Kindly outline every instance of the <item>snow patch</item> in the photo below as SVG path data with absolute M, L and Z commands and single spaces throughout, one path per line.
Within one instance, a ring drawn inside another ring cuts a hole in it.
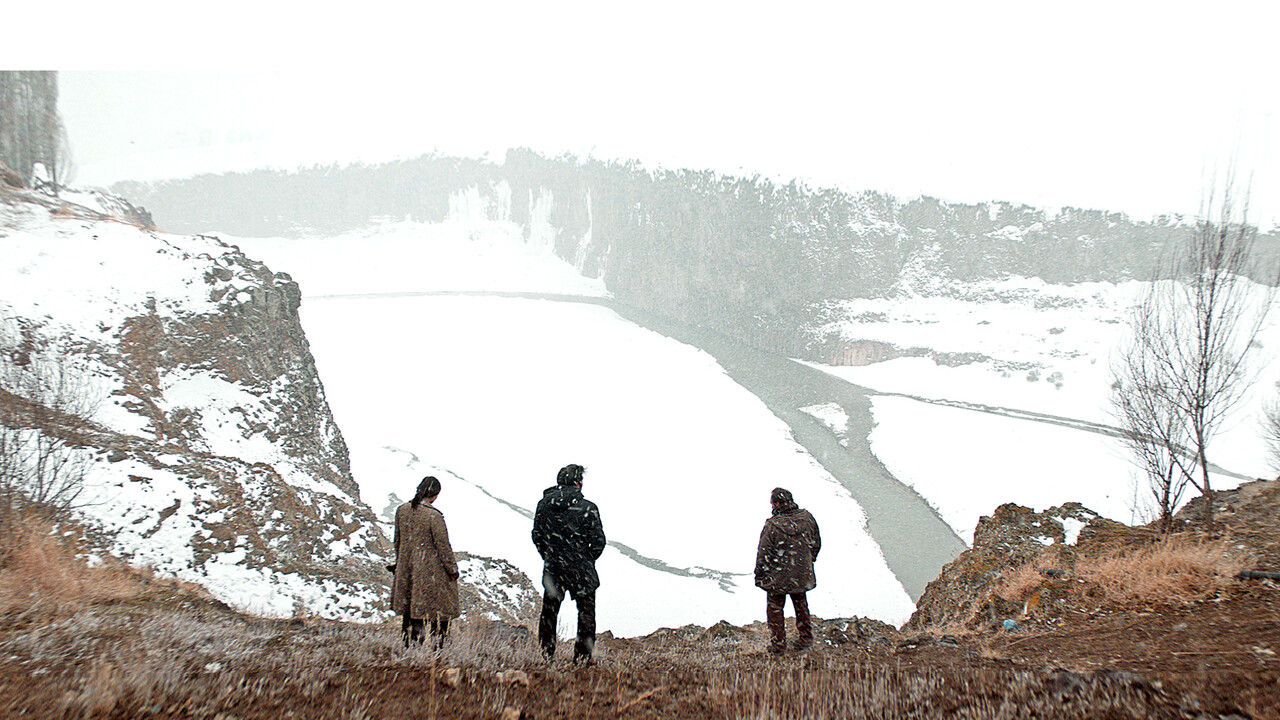
M 1080 532 L 1087 524 L 1079 519 L 1069 517 L 1061 519 L 1065 537 L 1063 543 L 1070 546 L 1076 545 Z

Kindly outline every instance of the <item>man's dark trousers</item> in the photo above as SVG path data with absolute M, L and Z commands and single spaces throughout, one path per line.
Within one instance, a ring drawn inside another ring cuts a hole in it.
M 813 641 L 812 623 L 807 604 L 806 592 L 790 593 L 777 593 L 767 592 L 766 615 L 767 625 L 770 632 L 770 646 L 776 651 L 785 650 L 785 621 L 783 612 L 787 596 L 791 598 L 795 611 L 799 647 L 805 648 L 811 645 Z
M 539 624 L 539 640 L 543 654 L 549 659 L 554 656 L 557 633 L 557 621 L 560 607 L 565 595 L 562 583 L 557 581 L 551 573 L 543 572 L 544 593 Z M 574 648 L 574 662 L 591 659 L 595 641 L 595 591 L 581 593 L 570 593 L 577 607 L 578 613 L 577 635 Z

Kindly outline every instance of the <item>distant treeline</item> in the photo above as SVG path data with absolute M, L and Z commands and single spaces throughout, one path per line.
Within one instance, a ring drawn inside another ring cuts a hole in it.
M 798 330 L 820 304 L 831 299 L 880 296 L 907 282 L 939 277 L 972 280 L 1021 275 L 1062 283 L 1146 278 L 1163 245 L 1189 233 L 1189 221 L 1170 216 L 1137 223 L 1121 213 L 1067 208 L 1052 212 L 1010 203 L 954 204 L 927 197 L 902 202 L 884 193 L 814 189 L 795 182 L 783 186 L 764 178 L 723 176 L 709 171 L 647 170 L 635 163 L 545 156 L 524 149 L 508 151 L 504 163 L 431 155 L 392 163 L 210 175 L 152 184 L 120 183 L 112 190 L 150 210 L 160 228 L 178 232 L 220 231 L 246 236 L 330 234 L 363 227 L 382 218 L 437 222 L 448 217 L 451 196 L 473 187 L 494 207 L 505 207 L 503 183 L 510 192 L 509 218 L 530 233 L 535 203 L 548 191 L 554 199 L 547 220 L 556 230 L 556 253 L 590 277 L 602 277 L 617 299 L 680 321 L 702 324 L 791 351 Z M 1280 237 L 1273 233 L 1258 240 L 1261 252 L 1280 255 Z

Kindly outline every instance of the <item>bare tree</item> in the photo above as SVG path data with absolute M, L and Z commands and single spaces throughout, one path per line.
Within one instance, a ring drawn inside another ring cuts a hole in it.
M 1146 478 L 1147 496 L 1154 505 L 1160 530 L 1165 533 L 1172 531 L 1174 514 L 1190 482 L 1185 463 L 1179 464 L 1178 457 L 1187 455 L 1188 439 L 1184 427 L 1178 420 L 1175 408 L 1160 401 L 1161 393 L 1145 386 L 1151 376 L 1146 353 L 1125 352 L 1113 361 L 1112 373 L 1116 380 L 1112 397 L 1113 410 L 1124 431 L 1123 439 Z
M 1263 435 L 1268 448 L 1270 463 L 1273 470 L 1280 474 L 1280 396 L 1270 401 L 1264 409 L 1263 428 Z
M 0 504 L 7 508 L 32 503 L 57 511 L 65 511 L 83 503 L 86 478 L 91 466 L 91 456 L 75 449 L 74 443 L 82 439 L 102 401 L 81 373 L 60 353 L 45 355 L 36 348 L 32 329 L 0 309 Z
M 1253 361 L 1251 349 L 1263 327 L 1280 278 L 1272 274 L 1268 283 L 1259 285 L 1247 279 L 1256 272 L 1251 254 L 1257 230 L 1247 223 L 1247 203 L 1236 203 L 1230 174 L 1221 198 L 1210 192 L 1187 242 L 1172 244 L 1130 319 L 1131 340 L 1116 368 L 1116 398 L 1114 404 L 1131 447 L 1135 448 L 1158 497 L 1174 498 L 1181 482 L 1192 484 L 1206 498 L 1204 524 L 1213 525 L 1213 494 L 1208 447 L 1227 417 L 1240 404 L 1261 366 Z

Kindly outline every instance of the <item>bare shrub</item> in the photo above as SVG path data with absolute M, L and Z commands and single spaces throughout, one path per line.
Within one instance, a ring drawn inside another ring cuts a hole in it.
M 1188 431 L 1178 418 L 1177 408 L 1146 386 L 1155 360 L 1150 353 L 1126 353 L 1113 362 L 1112 373 L 1117 378 L 1111 399 L 1113 411 L 1122 426 L 1122 440 L 1132 453 L 1139 468 L 1145 475 L 1146 492 L 1135 486 L 1133 508 L 1135 515 L 1150 516 L 1144 519 L 1155 521 L 1162 532 L 1171 532 L 1173 525 L 1173 516 L 1191 482 L 1189 472 L 1177 462 L 1180 455 L 1190 443 Z
M 1227 586 L 1239 572 L 1252 564 L 1252 556 L 1221 542 L 1207 542 L 1181 536 L 1171 536 L 1164 541 L 1134 550 L 1114 552 L 1095 558 L 1080 560 L 1075 569 L 1078 577 L 1101 587 L 1110 599 L 1160 603 L 1186 603 L 1212 596 Z
M 69 355 L 42 347 L 35 326 L 0 309 L 0 501 L 11 507 L 26 503 L 42 505 L 62 512 L 83 503 L 84 483 L 92 465 L 92 456 L 74 446 L 82 442 L 103 400 Z

